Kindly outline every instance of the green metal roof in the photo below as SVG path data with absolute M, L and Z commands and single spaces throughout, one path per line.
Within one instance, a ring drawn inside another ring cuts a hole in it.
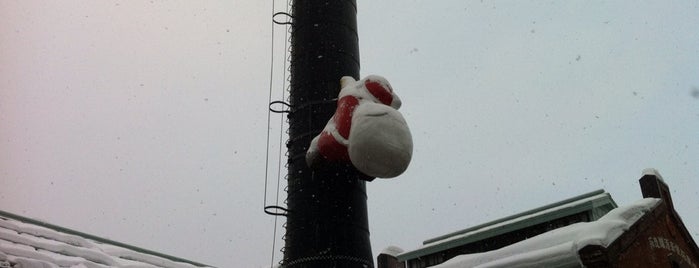
M 401 261 L 412 259 L 490 238 L 499 235 L 522 229 L 538 224 L 550 221 L 582 212 L 587 211 L 592 221 L 596 220 L 611 210 L 617 207 L 610 195 L 603 190 L 599 190 L 588 193 L 567 199 L 534 209 L 482 224 L 462 230 L 454 232 L 424 241 L 422 247 L 412 251 L 404 252 L 396 257 Z

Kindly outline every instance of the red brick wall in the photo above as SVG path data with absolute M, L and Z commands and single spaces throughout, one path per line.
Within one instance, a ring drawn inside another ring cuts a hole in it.
M 668 213 L 664 213 L 649 224 L 647 229 L 640 231 L 633 241 L 626 248 L 622 248 L 616 260 L 618 267 L 687 267 L 696 268 L 699 264 L 699 260 L 689 243 L 685 239 L 674 223 Z

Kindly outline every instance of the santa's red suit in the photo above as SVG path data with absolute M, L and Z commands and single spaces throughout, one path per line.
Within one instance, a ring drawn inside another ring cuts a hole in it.
M 401 102 L 386 79 L 375 74 L 358 81 L 350 77 L 343 77 L 340 82 L 342 88 L 339 94 L 336 111 L 321 133 L 313 139 L 306 156 L 307 163 L 311 166 L 327 161 L 332 162 L 349 162 L 363 173 L 371 177 L 388 178 L 396 177 L 406 170 L 412 156 L 412 140 L 410 132 L 404 119 L 397 109 L 401 107 Z

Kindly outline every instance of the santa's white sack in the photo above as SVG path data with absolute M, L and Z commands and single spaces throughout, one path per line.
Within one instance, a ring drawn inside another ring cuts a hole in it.
M 339 94 L 336 112 L 326 125 L 321 133 L 313 139 L 306 155 L 306 160 L 310 167 L 326 161 L 333 162 L 349 162 L 361 172 L 371 177 L 390 178 L 400 175 L 408 168 L 412 155 L 412 138 L 406 121 L 397 109 L 401 107 L 401 102 L 386 79 L 375 75 L 371 75 L 361 80 L 357 81 L 350 77 L 343 77 L 340 82 L 342 88 Z

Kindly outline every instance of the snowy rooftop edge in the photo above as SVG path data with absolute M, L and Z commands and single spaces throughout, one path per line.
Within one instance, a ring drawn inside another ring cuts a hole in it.
M 543 214 L 563 208 L 572 206 L 601 198 L 608 197 L 616 208 L 616 204 L 607 191 L 601 189 L 594 191 L 566 199 L 526 211 L 518 213 L 471 227 L 444 235 L 423 241 L 423 245 L 431 244 L 448 240 L 453 237 L 490 227 L 494 225 L 506 222 L 510 223 L 515 222 L 524 217 Z
M 609 245 L 647 213 L 657 206 L 661 199 L 654 198 L 645 198 L 628 205 L 614 209 L 598 220 L 593 222 L 582 222 L 559 228 L 496 250 L 480 253 L 461 255 L 434 267 L 439 268 L 451 268 L 472 267 L 476 268 L 521 267 L 549 267 L 553 265 L 580 263 L 578 251 L 587 245 L 599 245 L 605 247 Z
M 616 207 L 616 205 L 608 192 L 602 190 L 599 190 L 564 200 L 531 210 L 516 214 L 500 219 L 482 224 L 456 232 L 442 236 L 443 238 L 438 240 L 435 238 L 430 240 L 426 240 L 421 247 L 408 251 L 402 253 L 398 256 L 401 260 L 409 258 L 416 253 L 422 251 L 428 251 L 444 243 L 450 242 L 502 227 L 529 219 L 535 218 L 567 208 L 574 207 L 590 202 L 598 200 L 607 199 Z
M 10 213 L 0 210 L 0 260 L 5 260 L 26 265 L 46 265 L 41 267 L 120 267 L 124 266 L 138 268 L 143 267 L 182 268 L 192 268 L 211 267 L 199 263 L 110 240 L 68 229 Z

